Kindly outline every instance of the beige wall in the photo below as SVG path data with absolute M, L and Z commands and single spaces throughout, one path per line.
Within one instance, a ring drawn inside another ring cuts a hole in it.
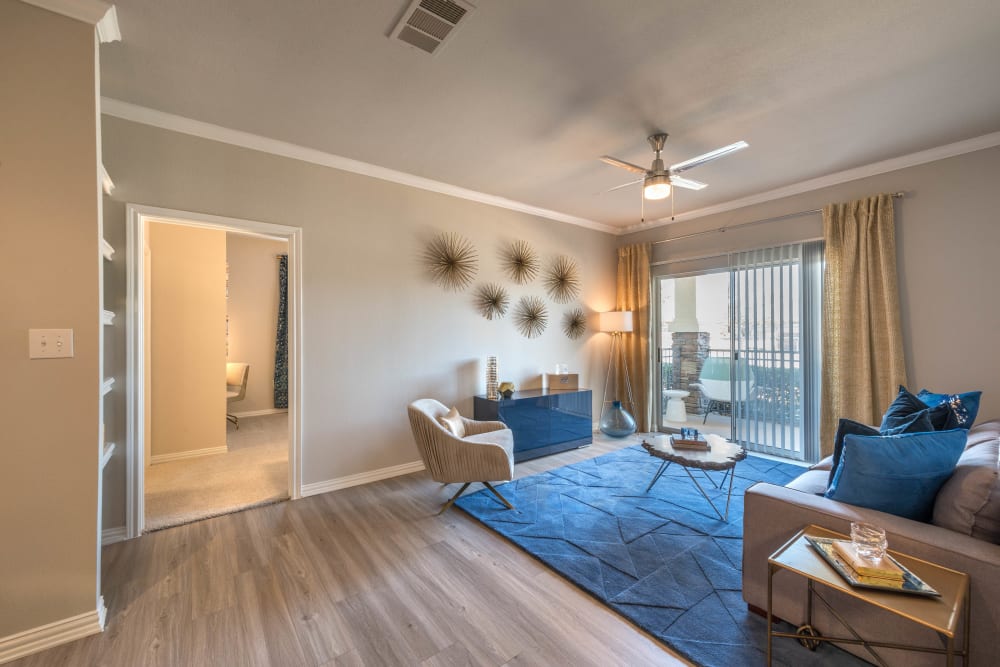
M 229 272 L 229 296 L 227 300 L 229 319 L 229 361 L 250 363 L 246 399 L 231 405 L 231 412 L 238 413 L 274 409 L 273 382 L 278 301 L 278 254 L 287 254 L 288 242 L 260 238 L 243 234 L 228 233 L 226 237 Z
M 226 232 L 151 221 L 149 225 L 149 243 L 151 259 L 151 327 L 150 336 L 151 360 L 151 458 L 189 451 L 226 446 L 225 349 L 225 270 Z
M 525 294 L 545 295 L 539 281 L 527 287 L 513 286 L 500 275 L 498 252 L 509 240 L 527 239 L 546 260 L 563 253 L 576 258 L 582 267 L 584 292 L 580 301 L 590 312 L 613 308 L 616 261 L 613 236 L 523 214 L 116 119 L 104 117 L 105 161 L 116 179 L 115 201 L 107 206 L 106 224 L 123 224 L 125 201 L 303 227 L 304 332 L 303 479 L 307 484 L 419 460 L 406 418 L 405 405 L 418 397 L 433 396 L 471 415 L 473 394 L 485 392 L 484 365 L 487 354 L 499 355 L 502 378 L 520 382 L 558 362 L 567 362 L 595 392 L 595 402 L 600 401 L 609 344 L 607 335 L 592 332 L 574 342 L 562 334 L 559 320 L 568 307 L 551 305 L 550 328 L 538 339 L 526 340 L 515 331 L 509 318 L 490 322 L 475 313 L 469 292 L 447 293 L 427 280 L 421 258 L 426 241 L 437 232 L 458 231 L 474 242 L 480 257 L 479 279 L 503 281 L 515 299 Z
M 1000 280 L 1000 264 L 997 260 L 1000 238 L 996 201 L 996 178 L 1000 171 L 1000 148 L 994 148 L 859 180 L 773 202 L 623 237 L 621 243 L 659 239 L 823 206 L 828 203 L 847 201 L 882 192 L 906 191 L 906 198 L 895 201 L 898 263 L 901 297 L 901 310 L 909 385 L 914 390 L 924 387 L 941 392 L 984 390 L 980 419 L 1000 417 L 1000 368 L 995 347 L 1000 318 L 995 292 Z M 813 215 L 655 246 L 654 261 L 697 256 L 737 249 L 774 245 L 822 235 L 821 216 Z M 687 270 L 693 265 L 680 263 L 679 270 Z
M 93 26 L 18 2 L 0 2 L 0 190 L 0 227 L 4 250 L 0 270 L 0 349 L 3 464 L 0 469 L 0 637 L 96 610 L 97 526 L 100 402 L 99 235 L 97 170 L 98 152 L 95 98 L 95 50 Z M 75 356 L 68 359 L 28 360 L 28 328 L 73 328 Z

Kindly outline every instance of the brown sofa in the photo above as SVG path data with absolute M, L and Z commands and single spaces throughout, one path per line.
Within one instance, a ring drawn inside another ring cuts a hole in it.
M 743 598 L 752 608 L 767 609 L 767 558 L 801 528 L 811 523 L 849 535 L 851 522 L 861 520 L 885 526 L 891 549 L 968 573 L 971 577 L 971 665 L 1000 665 L 1000 508 L 1000 419 L 975 425 L 969 432 L 967 445 L 956 470 L 937 496 L 933 523 L 924 523 L 827 499 L 820 494 L 826 489 L 829 473 L 829 460 L 820 463 L 784 487 L 761 482 L 749 488 L 745 494 L 743 557 Z M 943 646 L 934 632 L 828 589 L 822 593 L 864 637 L 874 640 L 931 646 Z M 786 573 L 775 575 L 773 607 L 775 615 L 797 626 L 805 620 L 805 579 Z M 944 665 L 943 656 L 878 648 L 879 653 L 891 666 Z M 842 636 L 847 633 L 820 603 L 814 606 L 813 625 L 822 632 Z M 865 659 L 872 659 L 863 648 L 847 648 Z

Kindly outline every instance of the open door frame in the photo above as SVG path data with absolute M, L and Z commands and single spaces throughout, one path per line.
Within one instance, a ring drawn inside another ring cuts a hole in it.
M 144 252 L 146 223 L 152 221 L 164 222 L 208 229 L 264 235 L 288 240 L 288 442 L 289 495 L 293 500 L 301 497 L 302 478 L 301 474 L 302 338 L 302 228 L 296 227 L 127 203 L 126 307 L 126 539 L 140 536 L 144 530 L 145 414 L 145 390 L 144 317 L 146 305 L 144 301 Z

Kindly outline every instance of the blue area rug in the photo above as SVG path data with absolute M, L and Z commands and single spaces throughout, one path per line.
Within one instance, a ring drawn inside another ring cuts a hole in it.
M 661 463 L 638 445 L 506 484 L 498 488 L 518 509 L 508 511 L 485 489 L 457 500 L 458 506 L 687 658 L 704 666 L 763 665 L 766 647 L 766 620 L 748 611 L 741 593 L 743 491 L 758 480 L 783 485 L 803 472 L 801 467 L 752 456 L 737 464 L 728 521 L 720 520 L 680 467 L 673 464 L 648 494 L 644 491 Z M 830 645 L 822 645 L 814 654 L 788 638 L 774 640 L 775 663 L 799 666 L 868 664 Z M 714 488 L 702 475 L 699 480 L 715 504 L 724 510 L 725 490 Z M 723 473 L 710 473 L 719 484 Z

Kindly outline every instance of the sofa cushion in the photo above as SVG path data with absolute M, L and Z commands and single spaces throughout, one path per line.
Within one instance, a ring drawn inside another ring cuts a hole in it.
M 930 407 L 900 384 L 897 396 L 887 409 L 883 417 L 879 430 L 884 434 L 891 432 L 917 432 L 905 427 L 915 419 L 917 414 L 926 410 L 925 414 L 930 420 L 933 430 L 948 430 L 960 426 L 954 411 L 945 403 Z
M 954 414 L 954 426 L 967 429 L 972 427 L 977 416 L 982 392 L 978 391 L 951 394 L 935 393 L 922 388 L 916 397 L 930 407 L 936 407 L 942 404 L 947 404 Z
M 788 488 L 816 495 L 823 495 L 827 489 L 829 481 L 829 475 L 826 469 L 809 469 L 784 486 Z
M 967 433 L 963 428 L 945 431 L 879 436 L 845 435 L 840 463 L 825 496 L 836 501 L 873 509 L 920 521 L 931 519 L 936 493 L 951 475 L 960 456 L 965 448 Z
M 834 445 L 828 482 L 832 482 L 835 475 L 840 461 L 843 442 L 846 435 L 895 435 L 905 433 L 926 432 L 935 430 L 929 415 L 931 408 L 926 408 L 894 420 L 887 426 L 880 430 L 864 424 L 847 419 L 840 419 Z
M 968 446 L 962 454 L 954 472 L 941 488 L 935 501 L 932 522 L 936 525 L 1000 545 L 1000 438 L 994 437 Z

